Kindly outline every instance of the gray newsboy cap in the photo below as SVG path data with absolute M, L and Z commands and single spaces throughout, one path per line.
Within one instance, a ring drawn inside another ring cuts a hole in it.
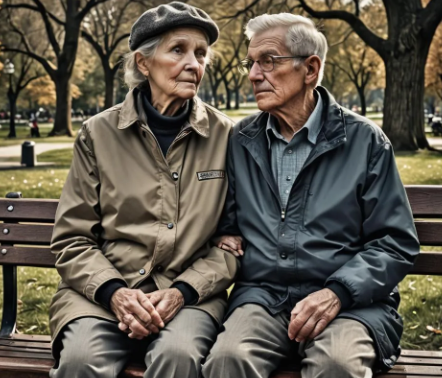
M 189 26 L 194 26 L 203 29 L 208 35 L 210 45 L 214 43 L 218 38 L 219 34 L 219 30 L 216 24 L 207 13 L 200 9 L 178 1 L 175 1 L 168 4 L 161 5 L 154 8 L 150 9 L 141 15 L 132 27 L 129 40 L 129 46 L 130 50 L 134 51 L 145 41 L 150 38 L 161 34 L 173 28 Z

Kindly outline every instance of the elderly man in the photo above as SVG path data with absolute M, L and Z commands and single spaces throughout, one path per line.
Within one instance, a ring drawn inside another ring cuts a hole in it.
M 302 378 L 370 378 L 374 370 L 391 369 L 400 352 L 399 343 L 403 326 L 397 311 L 399 295 L 395 287 L 407 273 L 420 250 L 408 201 L 397 171 L 391 144 L 380 128 L 370 121 L 339 106 L 325 88 L 318 86 L 322 78 L 327 49 L 326 40 L 310 20 L 300 16 L 283 14 L 258 16 L 247 24 L 246 33 L 250 41 L 247 58 L 241 63 L 240 71 L 249 74 L 260 112 L 245 119 L 236 126 L 230 140 L 228 160 L 229 188 L 224 217 L 219 227 L 219 235 L 234 235 L 222 238 L 220 244 L 241 256 L 242 264 L 239 278 L 231 295 L 227 319 L 203 369 L 204 378 L 267 378 L 294 349 L 301 357 Z M 243 236 L 245 248 L 243 253 L 238 236 Z

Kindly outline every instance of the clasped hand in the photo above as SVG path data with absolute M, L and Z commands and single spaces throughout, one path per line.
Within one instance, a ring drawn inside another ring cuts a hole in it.
M 127 333 L 129 337 L 141 340 L 153 333 L 158 333 L 178 312 L 184 306 L 184 299 L 182 293 L 176 288 L 161 290 L 146 294 L 138 289 L 121 288 L 114 293 L 111 300 L 111 309 L 119 321 L 119 329 Z

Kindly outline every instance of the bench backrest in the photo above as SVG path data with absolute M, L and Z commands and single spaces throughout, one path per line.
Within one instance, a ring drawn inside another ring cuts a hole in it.
M 0 199 L 0 224 L 0 265 L 36 266 L 41 267 L 54 267 L 55 257 L 50 251 L 49 247 L 58 200 L 51 200 L 12 198 Z M 442 186 L 406 186 L 408 197 L 411 205 L 420 242 L 424 246 L 442 246 Z M 427 252 L 420 255 L 411 273 L 420 274 L 442 275 L 442 253 L 432 252 Z

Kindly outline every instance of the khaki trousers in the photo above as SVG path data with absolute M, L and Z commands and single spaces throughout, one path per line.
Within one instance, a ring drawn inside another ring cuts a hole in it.
M 117 324 L 96 318 L 82 318 L 74 321 L 66 326 L 61 336 L 63 348 L 58 363 L 50 372 L 50 378 L 116 378 L 131 357 L 143 354 L 147 369 L 144 374 L 144 378 L 200 378 L 201 365 L 214 342 L 218 331 L 218 327 L 210 316 L 201 310 L 184 308 L 176 316 L 157 336 L 151 336 L 142 341 L 131 339 L 126 334 L 119 330 Z
M 330 323 L 323 333 L 313 340 L 306 343 L 296 344 L 288 338 L 288 329 L 289 319 L 287 315 L 279 314 L 273 317 L 260 305 L 248 304 L 236 309 L 224 324 L 224 330 L 220 334 L 207 359 L 202 371 L 204 378 L 268 378 L 286 358 L 290 358 L 290 354 L 298 352 L 303 358 L 301 364 L 301 378 L 372 378 L 372 369 L 376 356 L 372 340 L 365 326 L 356 321 L 347 319 L 337 319 Z

